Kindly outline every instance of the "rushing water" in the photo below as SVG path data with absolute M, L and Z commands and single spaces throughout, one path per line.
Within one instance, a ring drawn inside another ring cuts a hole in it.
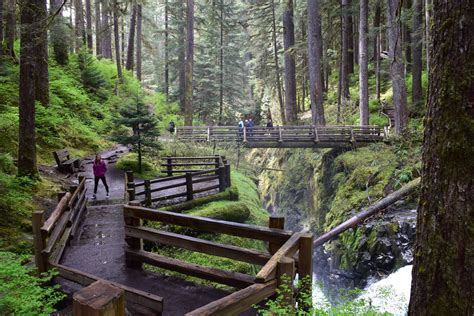
M 406 315 L 410 296 L 412 265 L 408 265 L 401 268 L 383 279 L 377 280 L 369 280 L 369 285 L 365 288 L 360 296 L 355 300 L 361 303 L 370 306 L 380 312 L 386 312 L 398 316 Z M 330 303 L 320 286 L 320 285 L 316 272 L 313 276 L 313 302 L 316 307 L 324 310 L 330 308 Z

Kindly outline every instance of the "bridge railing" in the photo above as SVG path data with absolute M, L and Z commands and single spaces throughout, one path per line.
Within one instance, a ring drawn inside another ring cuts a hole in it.
M 218 155 L 214 156 L 188 157 L 167 157 L 161 158 L 163 162 L 161 166 L 166 168 L 166 170 L 161 171 L 169 176 L 148 180 L 135 182 L 133 172 L 130 171 L 126 173 L 126 182 L 127 190 L 126 201 L 139 200 L 141 204 L 149 207 L 154 203 L 185 197 L 187 201 L 194 200 L 194 195 L 215 190 L 224 191 L 231 186 L 231 180 L 230 163 L 222 156 Z M 171 189 L 176 189 L 181 192 L 171 194 L 167 194 L 162 192 Z M 164 186 L 158 185 L 165 182 L 175 182 Z M 194 185 L 201 183 L 209 183 L 202 185 L 198 187 Z M 172 175 L 183 173 L 183 175 Z
M 163 309 L 163 298 L 153 294 L 135 289 L 115 282 L 105 280 L 93 275 L 64 265 L 60 263 L 64 251 L 68 244 L 78 236 L 79 229 L 87 207 L 87 189 L 85 183 L 86 179 L 82 176 L 79 176 L 79 184 L 71 186 L 69 192 L 62 192 L 58 194 L 58 202 L 53 211 L 45 221 L 45 211 L 37 211 L 33 213 L 32 223 L 35 258 L 35 265 L 40 273 L 45 272 L 51 269 L 55 269 L 61 278 L 77 283 L 83 286 L 87 286 L 99 280 L 106 283 L 111 284 L 124 290 L 126 301 L 134 304 L 138 304 L 150 310 L 155 314 L 160 315 Z
M 140 268 L 143 263 L 195 277 L 231 286 L 240 290 L 191 312 L 186 315 L 234 315 L 249 309 L 254 305 L 273 295 L 278 286 L 284 284 L 292 288 L 295 274 L 299 274 L 300 278 L 311 277 L 312 273 L 312 235 L 307 233 L 296 233 L 282 229 L 284 222 L 283 218 L 271 218 L 269 227 L 244 224 L 151 209 L 141 207 L 139 201 L 133 201 L 124 206 L 125 235 L 127 264 L 131 267 Z M 170 246 L 261 266 L 260 270 L 255 277 L 250 275 L 192 264 L 143 250 L 143 240 L 154 242 L 161 245 Z M 175 225 L 199 231 L 223 234 L 253 239 L 268 242 L 269 252 L 227 245 L 189 236 L 169 232 L 142 226 L 143 220 L 160 222 L 164 224 Z M 288 297 L 288 304 L 292 304 L 295 292 L 291 291 Z M 310 285 L 304 291 L 311 291 Z
M 255 143 L 262 142 L 316 142 L 314 143 L 323 142 L 329 143 L 336 142 L 345 142 L 350 143 L 379 141 L 384 139 L 384 131 L 382 127 L 378 126 L 322 126 L 303 125 L 299 126 L 276 126 L 271 128 L 263 127 L 242 128 L 229 126 L 182 126 L 177 129 L 176 134 L 177 138 L 184 141 L 205 142 L 217 141 L 224 142 L 251 142 Z
M 58 194 L 58 203 L 46 221 L 44 220 L 45 215 L 44 211 L 37 211 L 33 213 L 32 225 L 34 236 L 35 262 L 39 272 L 44 272 L 49 269 L 51 263 L 59 263 L 67 243 L 77 234 L 80 223 L 86 209 L 87 201 L 85 181 L 85 176 L 79 176 L 79 184 L 71 186 L 69 192 L 62 192 Z

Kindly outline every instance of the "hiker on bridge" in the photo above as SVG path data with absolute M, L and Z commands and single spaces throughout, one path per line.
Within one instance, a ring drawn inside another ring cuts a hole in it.
M 253 135 L 253 130 L 255 126 L 255 125 L 254 121 L 250 118 L 248 122 L 248 134 L 251 138 Z
M 108 187 L 105 175 L 107 170 L 107 166 L 105 161 L 101 158 L 101 155 L 97 154 L 93 164 L 93 171 L 95 184 L 94 187 L 94 193 L 92 197 L 92 199 L 96 199 L 96 197 L 98 186 L 99 180 L 101 180 L 105 187 L 106 191 L 106 197 L 108 200 L 109 196 L 109 187 Z
M 175 132 L 176 126 L 174 122 L 175 121 L 170 121 L 169 125 L 168 130 L 171 134 L 174 134 Z

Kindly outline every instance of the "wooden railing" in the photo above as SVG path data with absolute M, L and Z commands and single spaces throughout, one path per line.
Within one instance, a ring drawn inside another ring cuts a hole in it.
M 60 261 L 66 247 L 70 241 L 77 237 L 82 219 L 85 214 L 87 206 L 87 190 L 85 184 L 85 178 L 79 175 L 79 185 L 71 186 L 69 192 L 58 193 L 58 203 L 46 222 L 44 211 L 37 211 L 33 213 L 32 224 L 34 236 L 35 263 L 39 273 L 54 269 L 58 272 L 60 277 L 82 285 L 87 286 L 97 281 L 101 281 L 124 290 L 126 300 L 134 304 L 138 304 L 152 311 L 156 314 L 161 314 L 163 307 L 163 298 L 150 293 L 138 290 L 124 285 L 109 281 L 104 280 L 98 277 L 82 271 L 60 264 Z
M 69 192 L 63 192 L 58 194 L 58 203 L 57 205 L 47 220 L 44 219 L 44 211 L 37 211 L 33 213 L 32 225 L 34 234 L 35 262 L 40 272 L 44 272 L 48 270 L 50 263 L 58 263 L 68 242 L 75 237 L 78 231 L 79 225 L 86 209 L 87 201 L 85 182 L 85 178 L 79 175 L 79 185 L 71 186 Z
M 319 126 L 305 125 L 303 126 L 278 126 L 270 128 L 264 127 L 243 128 L 228 126 L 182 126 L 177 128 L 176 135 L 178 139 L 183 141 L 204 142 L 241 142 L 251 147 L 264 146 L 276 145 L 286 143 L 306 143 L 310 145 L 330 146 L 342 143 L 354 144 L 359 143 L 375 142 L 384 140 L 385 134 L 383 128 L 379 126 Z
M 127 244 L 126 251 L 127 265 L 139 269 L 143 263 L 242 289 L 225 297 L 193 311 L 186 315 L 234 315 L 249 309 L 254 305 L 275 294 L 276 288 L 284 282 L 292 288 L 295 274 L 299 274 L 300 279 L 307 277 L 311 278 L 312 272 L 312 249 L 313 235 L 308 233 L 296 233 L 282 229 L 284 222 L 283 218 L 271 218 L 269 227 L 258 226 L 224 221 L 157 210 L 141 207 L 139 201 L 131 201 L 129 205 L 124 205 L 125 239 Z M 256 277 L 250 275 L 192 264 L 143 250 L 143 239 L 161 244 L 262 266 Z M 142 226 L 142 220 L 153 221 L 190 228 L 199 231 L 217 233 L 253 239 L 268 242 L 269 252 L 239 247 L 217 243 L 202 239 L 150 228 Z M 293 303 L 294 296 L 292 291 L 287 297 L 289 305 Z M 309 284 L 304 290 L 310 293 L 311 289 Z
M 223 156 L 206 156 L 202 157 L 166 157 L 161 159 L 165 162 L 161 164 L 166 170 L 161 171 L 169 176 L 154 179 L 136 182 L 132 171 L 127 172 L 125 177 L 126 191 L 125 201 L 139 200 L 141 204 L 150 207 L 152 203 L 186 197 L 187 201 L 194 199 L 194 195 L 197 194 L 214 190 L 224 191 L 231 186 L 231 177 L 230 164 Z M 185 191 L 172 194 L 157 194 L 160 192 L 181 187 Z M 215 184 L 210 185 L 198 188 L 194 188 L 195 184 L 214 181 L 217 180 Z M 164 186 L 156 186 L 158 183 L 175 182 Z M 183 175 L 173 175 L 173 174 L 186 173 Z M 203 169 L 203 167 L 213 167 Z

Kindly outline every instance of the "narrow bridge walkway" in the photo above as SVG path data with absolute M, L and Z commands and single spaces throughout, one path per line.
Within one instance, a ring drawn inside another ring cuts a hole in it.
M 277 126 L 270 128 L 265 127 L 241 128 L 233 126 L 178 126 L 176 129 L 176 138 L 181 141 L 186 142 L 233 142 L 251 148 L 327 148 L 356 147 L 365 145 L 369 143 L 385 141 L 387 134 L 381 126 L 329 126 L 319 127 L 305 125 L 307 126 Z
M 179 278 L 166 276 L 139 270 L 130 269 L 125 266 L 123 209 L 124 183 L 124 174 L 116 168 L 113 162 L 116 150 L 104 154 L 104 158 L 112 158 L 108 166 L 108 178 L 111 194 L 110 200 L 105 200 L 105 191 L 101 185 L 98 195 L 98 200 L 89 204 L 80 235 L 72 241 L 65 251 L 60 264 L 77 269 L 107 280 L 112 281 L 164 297 L 165 310 L 164 315 L 183 315 L 188 312 L 230 294 L 216 289 L 190 283 Z M 91 164 L 86 164 L 86 178 L 91 179 L 86 181 L 88 196 L 93 192 L 93 185 L 91 169 Z M 147 314 L 136 305 L 137 310 L 131 311 L 133 315 Z

